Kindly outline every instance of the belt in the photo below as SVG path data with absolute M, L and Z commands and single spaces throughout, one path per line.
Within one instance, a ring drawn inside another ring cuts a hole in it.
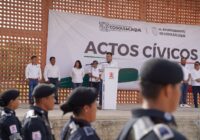
M 57 78 L 47 77 L 50 79 L 58 79 L 58 76 Z
M 92 83 L 100 83 L 100 81 L 89 81 Z
M 29 78 L 29 80 L 38 80 L 38 78 Z

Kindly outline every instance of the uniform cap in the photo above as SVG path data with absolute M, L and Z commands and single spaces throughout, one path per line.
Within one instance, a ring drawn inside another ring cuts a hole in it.
M 56 89 L 54 85 L 52 84 L 40 84 L 36 86 L 33 91 L 33 97 L 37 99 L 47 97 L 51 95 L 56 92 Z
M 20 92 L 18 90 L 14 89 L 9 89 L 11 90 L 4 91 L 4 92 L 0 94 L 0 106 L 4 107 L 8 105 L 11 100 L 14 100 L 19 96 Z
M 60 106 L 62 107 L 60 107 L 64 114 L 69 112 L 73 112 L 76 109 L 84 106 L 85 105 L 89 105 L 93 103 L 97 98 L 98 96 L 97 91 L 93 88 L 83 87 L 79 87 L 75 89 L 74 89 L 67 101 L 63 104 Z
M 151 59 L 144 64 L 141 70 L 140 77 L 141 75 L 141 81 L 151 82 L 152 83 L 164 85 L 169 84 L 175 84 L 181 82 L 183 79 L 183 73 L 182 69 L 179 65 L 179 64 L 165 59 L 161 59 L 155 58 L 157 59 Z

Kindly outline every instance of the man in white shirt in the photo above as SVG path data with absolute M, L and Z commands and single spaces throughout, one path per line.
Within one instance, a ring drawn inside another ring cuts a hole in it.
M 25 70 L 25 75 L 27 82 L 28 80 L 29 86 L 29 104 L 33 104 L 34 102 L 32 97 L 32 93 L 35 87 L 42 78 L 42 74 L 41 71 L 40 64 L 37 64 L 37 56 L 32 56 L 31 59 L 31 63 L 28 64 Z
M 104 69 L 107 67 L 118 67 L 118 63 L 115 61 L 113 61 L 112 55 L 114 55 L 110 52 L 107 52 L 106 55 L 106 62 L 103 62 L 101 66 L 102 77 L 104 77 Z
M 181 94 L 180 103 L 180 107 L 189 107 L 191 106 L 187 105 L 187 97 L 188 89 L 189 83 L 188 85 L 190 78 L 191 80 L 191 75 L 189 69 L 187 67 L 186 62 L 186 58 L 182 57 L 181 60 L 181 67 L 183 71 L 184 75 L 184 78 L 181 84 Z
M 102 90 L 103 83 L 104 79 L 104 70 L 106 67 L 110 67 L 117 68 L 118 67 L 118 63 L 117 62 L 113 60 L 113 54 L 111 52 L 107 52 L 106 55 L 106 62 L 102 63 L 101 70 L 102 80 L 100 84 L 100 93 L 101 95 L 103 91 Z
M 54 85 L 55 85 L 56 90 L 55 95 L 55 97 L 54 95 L 56 101 L 55 104 L 59 104 L 58 99 L 58 88 L 60 80 L 61 80 L 59 67 L 55 64 L 56 62 L 56 58 L 54 57 L 50 57 L 50 63 L 45 66 L 44 75 L 45 82 L 50 83 Z
M 115 61 L 114 61 L 112 57 L 114 55 L 110 52 L 107 52 L 106 55 L 106 63 L 103 64 L 103 67 L 118 67 L 118 63 Z
M 90 86 L 95 88 L 99 94 L 99 105 L 101 108 L 102 104 L 102 93 L 100 87 L 101 89 L 100 84 L 101 80 L 101 76 L 100 69 L 98 67 L 98 61 L 94 60 L 91 66 L 91 70 L 90 68 L 89 73 L 90 80 L 89 78 L 90 84 Z
M 192 89 L 194 101 L 195 108 L 198 108 L 198 100 L 197 96 L 198 98 L 197 94 L 200 93 L 200 62 L 196 61 L 194 64 L 194 68 L 191 72 L 192 82 Z

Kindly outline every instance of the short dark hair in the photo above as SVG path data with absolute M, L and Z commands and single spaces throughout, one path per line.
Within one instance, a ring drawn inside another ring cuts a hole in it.
M 34 98 L 35 103 L 38 103 L 36 104 L 40 103 L 42 98 Z
M 181 60 L 185 59 L 186 60 L 188 59 L 185 57 L 181 57 Z
M 199 66 L 200 62 L 199 61 L 195 61 L 194 65 L 197 65 L 198 64 Z
M 92 64 L 94 64 L 94 63 L 98 64 L 98 61 L 96 60 L 94 60 Z
M 51 61 L 52 59 L 56 59 L 55 58 L 53 55 L 52 58 L 51 56 L 49 60 Z
M 141 81 L 140 83 L 141 87 L 141 94 L 142 94 L 144 98 L 148 99 L 152 99 L 153 100 L 157 99 L 159 95 L 161 90 L 165 85 L 152 83 L 152 82 L 145 81 Z
M 82 68 L 82 65 L 80 60 L 76 60 L 74 66 L 75 67 L 76 67 L 76 63 L 79 63 L 79 68 Z
M 106 55 L 112 55 L 110 56 L 114 55 L 110 52 L 106 52 Z
M 34 60 L 32 59 L 37 58 L 37 56 L 33 55 L 32 57 L 31 55 L 31 60 Z
M 82 113 L 83 109 L 84 106 L 80 107 L 78 107 L 73 110 L 73 114 L 76 116 L 78 116 Z M 89 106 L 91 107 L 91 104 L 88 104 L 90 105 L 86 105 Z
M 79 107 L 73 110 L 73 113 L 75 116 L 79 116 L 81 114 L 83 107 Z

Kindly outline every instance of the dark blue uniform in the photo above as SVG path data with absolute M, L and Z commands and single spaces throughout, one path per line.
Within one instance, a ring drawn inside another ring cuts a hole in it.
M 146 110 L 144 109 L 137 109 L 139 110 L 135 110 L 132 112 L 133 118 L 129 121 L 120 134 L 117 140 L 186 140 L 186 138 L 175 129 L 176 125 L 174 118 L 171 114 L 162 112 L 157 110 L 151 109 Z
M 23 121 L 23 127 L 22 131 L 24 136 L 24 140 L 54 140 L 54 137 L 52 133 L 52 127 L 51 129 L 50 124 L 48 118 L 48 113 L 40 108 L 35 106 L 32 106 L 30 110 L 27 113 Z
M 7 108 L 4 108 L 2 112 L 0 114 L 0 140 L 22 140 L 21 133 L 21 124 L 19 120 L 15 115 L 15 112 Z
M 61 140 L 100 140 L 100 139 L 93 128 L 91 126 L 89 123 L 83 120 L 76 119 L 72 117 L 70 119 L 65 125 L 62 131 L 61 136 Z

